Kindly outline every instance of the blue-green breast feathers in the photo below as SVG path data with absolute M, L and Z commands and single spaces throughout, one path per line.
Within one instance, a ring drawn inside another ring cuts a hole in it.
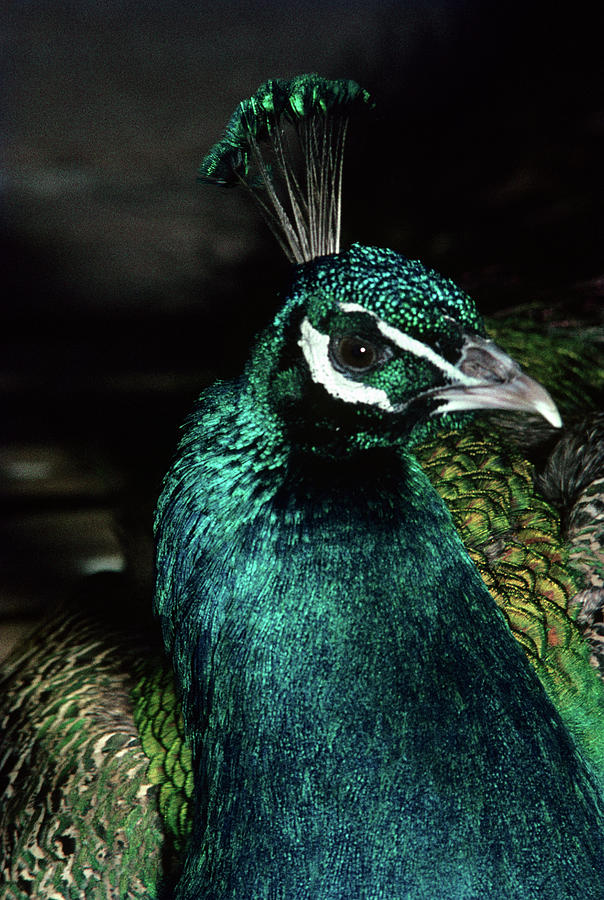
M 346 253 L 322 258 L 298 268 L 281 312 L 260 339 L 242 379 L 210 388 L 192 415 L 159 505 L 157 606 L 182 695 L 196 781 L 194 831 L 177 897 L 262 898 L 436 897 L 559 898 L 597 895 L 601 889 L 603 812 L 596 784 L 466 553 L 447 510 L 409 451 L 411 446 L 443 424 L 458 425 L 472 408 L 533 408 L 556 422 L 556 409 L 546 393 L 488 340 L 472 302 L 451 282 L 390 252 L 355 246 Z

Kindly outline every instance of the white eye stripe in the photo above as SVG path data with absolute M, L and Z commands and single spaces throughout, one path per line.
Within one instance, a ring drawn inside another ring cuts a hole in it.
M 306 317 L 301 324 L 301 336 L 298 342 L 305 356 L 313 381 L 323 386 L 331 395 L 348 403 L 370 405 L 390 412 L 397 411 L 390 401 L 385 391 L 348 378 L 341 373 L 334 369 L 329 357 L 329 336 L 323 334 L 314 328 Z
M 351 379 L 334 369 L 329 356 L 329 348 L 330 338 L 313 327 L 306 317 L 301 324 L 301 336 L 299 342 L 309 367 L 313 381 L 323 386 L 331 395 L 348 403 L 370 405 L 389 412 L 401 412 L 408 404 L 392 404 L 384 390 Z M 339 308 L 346 312 L 358 312 L 370 316 L 374 321 L 381 334 L 397 347 L 429 362 L 445 374 L 452 382 L 466 386 L 479 385 L 481 381 L 464 373 L 427 345 L 389 325 L 371 311 L 358 304 L 342 303 Z M 439 407 L 439 411 L 444 411 L 448 407 L 444 406 Z
M 389 325 L 372 312 L 358 304 L 348 303 L 342 303 L 339 308 L 346 312 L 360 312 L 370 316 L 374 320 L 379 331 L 397 347 L 429 362 L 439 369 L 455 383 L 471 386 L 480 384 L 480 380 L 467 375 L 462 372 L 455 366 L 446 360 L 429 346 Z

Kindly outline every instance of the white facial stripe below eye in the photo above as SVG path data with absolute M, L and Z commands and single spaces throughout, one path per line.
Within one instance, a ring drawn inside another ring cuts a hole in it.
M 454 383 L 470 386 L 481 384 L 480 380 L 467 375 L 437 353 L 429 346 L 389 325 L 370 311 L 358 304 L 344 303 L 339 305 L 344 312 L 360 312 L 370 316 L 374 320 L 379 331 L 398 348 L 426 360 L 440 370 Z
M 329 358 L 329 336 L 321 333 L 312 326 L 306 317 L 301 324 L 301 336 L 298 343 L 304 353 L 313 381 L 322 385 L 331 395 L 348 403 L 363 404 L 379 408 L 389 412 L 396 411 L 395 407 L 391 404 L 385 391 L 353 380 L 335 370 Z

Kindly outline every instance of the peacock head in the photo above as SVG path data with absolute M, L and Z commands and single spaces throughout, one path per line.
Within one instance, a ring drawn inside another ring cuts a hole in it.
M 476 409 L 521 410 L 542 414 L 555 428 L 561 424 L 555 405 L 545 389 L 521 371 L 520 367 L 485 335 L 484 326 L 472 300 L 450 280 L 394 252 L 355 244 L 347 251 L 319 258 L 298 266 L 285 303 L 271 328 L 262 336 L 250 372 L 252 382 L 295 438 L 296 445 L 320 454 L 337 456 L 371 448 L 416 443 L 439 429 L 460 427 Z
M 437 428 L 461 426 L 474 409 L 528 410 L 542 414 L 554 427 L 562 424 L 550 396 L 487 338 L 473 302 L 451 281 L 393 252 L 360 246 L 340 253 L 340 234 L 343 152 L 349 118 L 371 108 L 370 95 L 351 80 L 331 80 L 312 74 L 268 81 L 237 107 L 221 140 L 209 151 L 200 168 L 201 181 L 225 185 L 241 184 L 252 193 L 287 256 L 297 265 L 284 308 L 259 343 L 250 372 L 252 387 L 274 414 L 273 424 L 295 432 L 295 445 L 331 455 L 422 440 Z M 302 171 L 296 171 L 296 158 L 302 158 Z

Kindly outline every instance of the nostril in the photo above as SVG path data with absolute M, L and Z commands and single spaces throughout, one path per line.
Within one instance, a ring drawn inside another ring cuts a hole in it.
M 521 368 L 509 357 L 501 351 L 493 341 L 483 339 L 479 337 L 475 337 L 466 341 L 462 347 L 462 354 L 457 367 L 464 374 L 484 382 L 500 383 L 512 381 L 521 374 Z

